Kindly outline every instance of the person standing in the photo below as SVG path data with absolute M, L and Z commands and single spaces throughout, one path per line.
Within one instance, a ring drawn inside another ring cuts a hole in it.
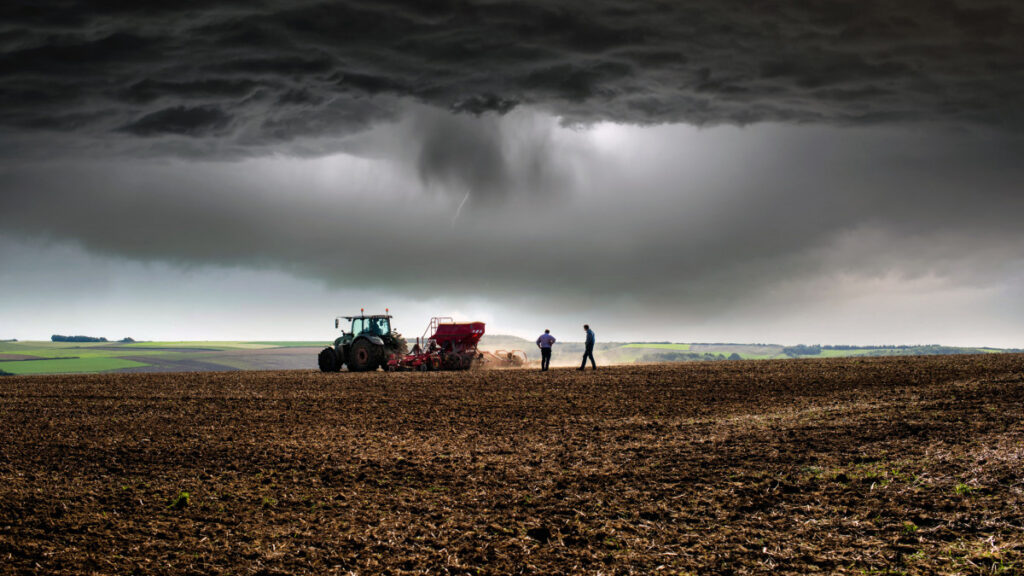
M 546 329 L 542 335 L 538 338 L 536 342 L 541 351 L 542 360 L 541 367 L 541 371 L 548 371 L 551 357 L 552 347 L 556 340 L 550 333 L 550 330 Z
M 593 369 L 597 369 L 593 354 L 593 350 L 595 342 L 595 337 L 594 333 L 586 323 L 583 327 L 586 333 L 585 350 L 583 357 L 581 367 L 577 370 L 582 371 L 585 369 L 586 362 L 589 356 Z

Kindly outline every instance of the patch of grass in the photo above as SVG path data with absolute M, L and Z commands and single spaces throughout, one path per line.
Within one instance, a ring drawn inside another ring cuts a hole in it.
M 919 550 L 915 552 L 906 556 L 905 555 L 905 559 L 910 562 L 915 562 L 926 561 L 928 557 L 923 550 Z
M 127 368 L 148 366 L 144 363 L 125 359 L 106 357 L 87 357 L 85 358 L 75 358 L 44 360 L 30 360 L 5 362 L 3 366 L 5 370 L 12 374 L 18 375 L 27 374 L 82 373 L 97 372 Z
M 880 466 L 876 463 L 872 463 L 868 464 L 858 464 L 855 468 L 854 475 L 862 480 L 877 481 L 885 478 L 885 472 L 884 465 Z
M 842 483 L 857 482 L 864 484 L 870 484 L 872 489 L 888 487 L 893 484 L 911 484 L 915 486 L 925 486 L 924 480 L 906 471 L 907 462 L 901 461 L 894 461 L 878 460 L 876 461 L 852 464 L 828 470 L 823 476 L 834 482 Z
M 1002 574 L 1018 574 L 1018 561 L 1014 555 L 1015 560 L 1006 559 L 1006 554 L 1013 554 L 1012 544 L 1007 543 L 999 544 L 993 536 L 981 535 L 977 540 L 959 540 L 948 545 L 944 554 L 957 565 L 968 567 L 984 567 L 985 573 Z
M 971 494 L 974 490 L 974 488 L 963 482 L 958 482 L 954 487 L 954 493 L 959 496 L 966 496 Z
M 625 546 L 620 541 L 613 537 L 609 536 L 604 539 L 603 544 L 607 547 L 615 549 L 621 549 Z
M 190 493 L 185 491 L 180 491 L 177 496 L 173 499 L 167 507 L 169 509 L 177 510 L 186 508 L 190 503 Z
M 1010 574 L 1015 573 L 1016 562 L 1009 562 L 1003 559 L 999 559 L 991 564 L 991 571 L 996 574 Z
M 822 476 L 824 471 L 821 467 L 815 466 L 805 465 L 800 468 L 801 472 L 815 478 L 818 478 Z

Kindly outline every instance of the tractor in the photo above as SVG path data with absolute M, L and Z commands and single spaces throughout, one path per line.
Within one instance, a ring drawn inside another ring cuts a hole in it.
M 342 333 L 331 346 L 324 349 L 318 355 L 319 369 L 324 372 L 338 372 L 344 365 L 352 372 L 372 371 L 387 365 L 389 358 L 404 356 L 408 351 L 406 340 L 397 332 L 391 329 L 391 315 L 366 315 L 362 309 L 359 316 L 345 316 L 335 318 L 335 328 L 339 328 L 341 318 L 351 323 L 350 331 Z
M 344 316 L 335 319 L 335 328 L 339 328 L 341 318 L 351 322 L 351 332 L 345 332 L 330 346 L 319 352 L 318 361 L 321 372 L 338 372 L 344 365 L 352 372 L 372 371 L 382 367 L 387 371 L 400 371 L 467 370 L 475 366 L 494 367 L 520 367 L 526 364 L 526 354 L 519 350 L 491 352 L 480 352 L 477 346 L 486 329 L 483 322 L 455 322 L 451 317 L 434 317 L 410 352 L 405 338 L 391 328 L 389 311 L 384 315 L 365 315 L 362 309 L 360 316 Z

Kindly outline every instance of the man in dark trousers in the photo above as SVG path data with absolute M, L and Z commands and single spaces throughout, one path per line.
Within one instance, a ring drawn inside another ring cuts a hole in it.
M 542 358 L 541 371 L 548 371 L 551 357 L 552 347 L 556 340 L 550 333 L 550 330 L 546 329 L 542 335 L 538 338 L 536 342 L 541 351 Z
M 597 369 L 593 354 L 593 349 L 595 342 L 595 337 L 594 333 L 590 328 L 586 323 L 583 327 L 586 333 L 585 350 L 583 357 L 581 367 L 577 370 L 584 371 L 588 356 L 595 371 Z

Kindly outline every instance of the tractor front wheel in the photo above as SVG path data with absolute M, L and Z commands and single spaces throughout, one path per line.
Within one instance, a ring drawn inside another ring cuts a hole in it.
M 318 363 L 319 367 L 322 372 L 336 372 L 340 370 L 341 366 L 338 356 L 333 348 L 328 347 L 321 351 L 318 356 Z
M 357 372 L 376 370 L 381 365 L 382 350 L 380 347 L 364 339 L 361 339 L 353 344 L 348 361 L 349 370 Z

